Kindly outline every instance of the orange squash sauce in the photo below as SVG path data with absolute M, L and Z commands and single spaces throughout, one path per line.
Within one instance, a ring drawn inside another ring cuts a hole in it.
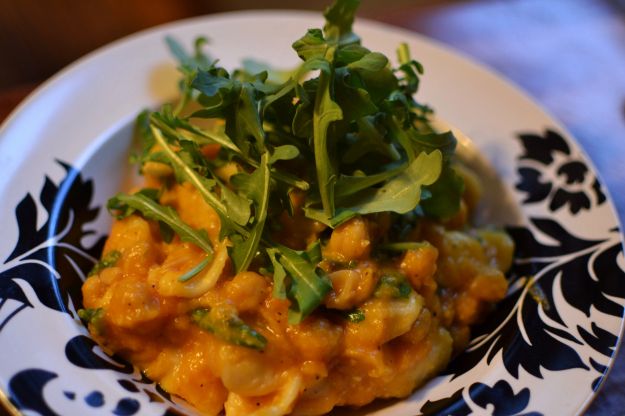
M 376 247 L 386 233 L 392 232 L 388 215 L 357 217 L 333 230 L 323 249 L 322 268 L 327 272 L 333 287 L 321 306 L 299 325 L 288 325 L 289 300 L 274 299 L 272 279 L 251 270 L 234 275 L 230 260 L 226 257 L 216 285 L 195 297 L 174 295 L 178 277 L 198 264 L 205 255 L 200 249 L 175 237 L 171 243 L 163 242 L 157 225 L 136 215 L 114 222 L 103 255 L 115 250 L 121 253 L 118 263 L 88 278 L 83 286 L 84 308 L 103 308 L 102 321 L 88 326 L 93 336 L 106 351 L 123 355 L 167 391 L 185 399 L 203 414 L 214 415 L 225 409 L 227 415 L 321 415 L 338 406 L 362 406 L 378 398 L 405 397 L 446 366 L 453 355 L 465 348 L 470 338 L 469 326 L 482 320 L 495 303 L 505 296 L 508 286 L 504 273 L 512 263 L 513 243 L 503 231 L 473 228 L 466 222 L 479 197 L 479 182 L 470 177 L 460 214 L 443 224 L 422 220 L 409 234 L 409 240 L 423 242 L 419 247 L 387 256 L 376 256 Z M 266 348 L 260 351 L 228 343 L 193 323 L 189 313 L 199 307 L 233 309 L 243 321 L 267 338 Z M 173 186 L 161 196 L 161 204 L 174 206 L 183 221 L 207 232 L 214 246 L 219 245 L 219 218 L 189 184 Z M 290 217 L 285 212 L 282 226 L 274 237 L 299 250 L 325 230 L 324 226 L 300 216 Z M 409 286 L 409 292 L 399 297 L 383 287 L 382 277 L 388 275 L 402 277 Z M 346 312 L 358 309 L 365 317 L 358 322 L 346 319 Z

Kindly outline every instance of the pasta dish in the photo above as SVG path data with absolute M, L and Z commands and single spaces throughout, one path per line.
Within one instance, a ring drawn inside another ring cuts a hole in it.
M 203 415 L 322 415 L 339 406 L 362 406 L 378 398 L 403 398 L 439 372 L 469 344 L 470 326 L 485 318 L 496 302 L 504 298 L 509 287 L 505 275 L 512 262 L 513 243 L 505 232 L 492 228 L 476 228 L 470 222 L 483 190 L 478 177 L 454 156 L 456 140 L 451 132 L 439 132 L 431 126 L 433 110 L 415 99 L 423 69 L 404 44 L 398 47 L 396 69 L 383 54 L 367 49 L 351 29 L 358 1 L 338 0 L 326 10 L 324 29 L 310 29 L 292 45 L 303 63 L 291 72 L 242 68 L 229 72 L 204 53 L 205 40 L 199 39 L 191 53 L 172 39 L 167 40 L 182 73 L 180 101 L 155 111 L 144 111 L 137 119 L 136 134 L 140 147 L 133 157 L 145 179 L 143 187 L 111 197 L 107 207 L 115 219 L 101 258 L 84 283 L 81 317 L 102 349 L 125 357 L 168 392 L 186 400 Z

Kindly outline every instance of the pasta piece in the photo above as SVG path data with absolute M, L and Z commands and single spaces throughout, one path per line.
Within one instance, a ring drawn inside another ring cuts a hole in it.
M 201 296 L 214 287 L 225 268 L 229 258 L 227 248 L 228 244 L 227 239 L 217 244 L 213 260 L 205 269 L 196 276 L 182 283 L 179 279 L 184 272 L 180 270 L 179 263 L 179 259 L 174 258 L 169 262 L 166 261 L 161 267 L 151 269 L 149 275 L 148 279 L 157 289 L 162 296 L 175 296 L 187 298 L 195 298 Z M 197 262 L 201 261 L 200 257 Z
M 379 274 L 377 265 L 372 261 L 364 261 L 359 263 L 354 269 L 343 269 L 335 271 L 329 274 L 333 289 L 326 298 L 325 303 L 328 308 L 345 310 L 353 308 L 360 304 L 369 298 L 373 292 L 379 279 Z
M 331 260 L 339 262 L 348 262 L 354 260 L 362 260 L 368 257 L 371 250 L 371 241 L 369 233 L 368 223 L 363 217 L 356 217 L 339 226 L 333 231 L 327 246 L 324 251 L 324 257 Z
M 282 387 L 274 394 L 266 396 L 256 397 L 247 397 L 234 393 L 230 393 L 225 403 L 225 409 L 228 416 L 282 416 L 291 412 L 297 399 L 302 387 L 302 376 L 295 370 L 283 372 L 282 379 Z

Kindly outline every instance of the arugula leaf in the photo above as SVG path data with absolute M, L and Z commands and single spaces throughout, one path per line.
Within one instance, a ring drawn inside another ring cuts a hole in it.
M 250 175 L 243 173 L 233 176 L 232 181 L 236 188 L 254 202 L 254 224 L 249 236 L 244 240 L 233 237 L 234 247 L 232 248 L 231 255 L 235 268 L 236 272 L 246 270 L 256 254 L 262 236 L 267 215 L 270 193 L 269 153 L 265 152 L 261 157 L 261 165 Z
M 256 97 L 255 89 L 248 83 L 242 85 L 240 94 L 238 98 L 237 105 L 234 110 L 234 123 L 229 123 L 226 124 L 227 132 L 231 125 L 234 124 L 234 129 L 231 130 L 231 137 L 241 140 L 247 140 L 248 137 L 253 137 L 256 141 L 258 151 L 262 152 L 264 148 L 265 133 L 263 129 L 260 115 L 258 111 L 259 103 Z
M 277 69 L 267 63 L 251 58 L 244 58 L 241 63 L 243 68 L 246 72 L 254 74 L 255 73 L 266 72 L 268 75 L 268 81 L 279 83 L 283 83 L 290 79 L 298 70 L 298 68 L 290 70 L 283 70 Z
M 433 184 L 439 178 L 442 162 L 442 156 L 440 151 L 436 150 L 429 154 L 423 152 L 404 170 L 384 183 L 380 188 L 371 188 L 347 198 L 342 204 L 346 209 L 363 215 L 379 212 L 395 212 L 401 214 L 409 213 L 420 203 L 421 186 Z
M 116 250 L 112 250 L 103 256 L 94 266 L 88 274 L 87 277 L 89 277 L 100 273 L 103 269 L 115 266 L 115 265 L 121 257 L 121 252 Z
M 187 53 L 180 43 L 174 38 L 170 36 L 165 36 L 165 40 L 169 48 L 171 54 L 182 64 L 184 64 L 191 60 L 191 57 Z
M 334 77 L 334 68 L 332 64 L 337 47 L 336 44 L 326 42 L 320 30 L 311 28 L 304 37 L 294 43 L 293 47 L 305 63 L 302 68 L 306 70 L 320 69 L 320 73 L 318 79 L 313 110 L 312 123 L 315 163 L 319 190 L 325 215 L 331 218 L 334 214 L 334 183 L 336 179 L 336 173 L 329 156 L 328 129 L 332 122 L 343 119 L 343 113 L 341 107 L 333 100 L 331 91 Z M 341 22 L 336 26 L 328 26 L 336 36 L 340 36 L 349 18 L 344 14 L 349 12 L 349 7 L 344 11 L 327 9 L 329 13 Z
M 457 174 L 453 168 L 448 166 L 443 169 L 441 176 L 435 183 L 425 187 L 431 194 L 430 198 L 423 200 L 421 206 L 425 215 L 444 220 L 448 219 L 457 213 L 460 207 L 464 185 L 463 179 Z
M 457 141 L 455 137 L 451 131 L 440 133 L 429 133 L 421 134 L 413 129 L 408 130 L 409 137 L 413 144 L 414 148 L 418 151 L 430 153 L 431 151 L 438 150 L 442 153 L 444 161 L 447 162 L 454 153 Z
M 341 44 L 355 43 L 359 41 L 359 37 L 352 32 L 352 26 L 356 11 L 360 3 L 360 0 L 344 0 L 340 1 L 337 1 L 327 8 L 324 13 L 326 21 L 324 28 L 324 32 L 328 38 L 336 39 Z
M 330 65 L 326 68 L 321 68 L 313 114 L 313 134 L 315 161 L 319 190 L 324 211 L 328 217 L 334 216 L 334 184 L 336 180 L 336 174 L 328 153 L 328 129 L 333 121 L 341 120 L 343 116 L 341 108 L 331 97 L 330 89 L 330 85 L 332 81 L 332 70 Z M 334 50 L 332 47 L 325 56 L 331 59 Z
M 269 257 L 273 267 L 273 297 L 280 299 L 285 299 L 287 294 L 285 281 L 287 277 L 286 271 L 278 259 L 280 253 L 278 249 L 274 248 L 267 248 L 266 251 Z
M 232 92 L 237 85 L 237 82 L 225 76 L 224 73 L 218 71 L 212 72 L 214 71 L 198 71 L 192 82 L 192 87 L 204 94 L 208 97 L 212 97 L 218 94 L 228 94 Z
M 358 80 L 368 92 L 371 99 L 376 106 L 380 107 L 382 103 L 394 94 L 399 87 L 399 83 L 392 70 L 387 67 L 375 72 L 371 71 L 355 70 L 351 72 L 352 77 L 354 81 Z
M 227 149 L 232 151 L 237 154 L 242 154 L 242 152 L 226 134 L 218 130 L 206 131 L 194 126 L 187 121 L 176 117 L 168 117 L 158 112 L 150 114 L 150 123 L 167 135 L 178 140 L 187 140 L 192 141 L 200 145 L 209 144 L 218 144 Z
M 297 138 L 308 138 L 312 136 L 312 102 L 309 94 L 303 86 L 297 83 L 294 90 L 295 95 L 294 99 L 295 105 L 295 110 L 292 121 L 290 126 L 287 126 Z
M 314 310 L 322 301 L 325 296 L 332 288 L 330 281 L 324 272 L 311 263 L 307 255 L 303 252 L 299 252 L 278 244 L 271 251 L 270 257 L 274 259 L 279 255 L 277 262 L 283 267 L 283 271 L 278 268 L 280 279 L 284 280 L 284 273 L 288 273 L 288 275 L 291 279 L 291 284 L 286 290 L 288 297 L 292 302 L 289 311 L 289 323 L 296 324 L 300 322 Z M 278 293 L 283 293 L 282 287 Z M 274 270 L 276 267 L 276 263 L 274 263 Z
M 379 244 L 376 248 L 381 250 L 402 252 L 404 251 L 420 249 L 431 245 L 427 242 L 416 242 L 408 241 L 406 242 L 397 242 L 391 243 Z
M 222 201 L 227 208 L 227 212 L 230 218 L 237 224 L 243 225 L 250 221 L 249 220 L 251 215 L 250 205 L 250 201 L 247 197 L 241 196 L 231 190 L 223 183 L 217 179 L 220 185 L 220 190 Z
M 260 91 L 264 84 L 260 79 L 253 82 L 244 82 L 229 78 L 227 71 L 220 68 L 214 71 L 198 72 L 190 85 L 203 94 L 199 99 L 200 103 L 206 105 L 203 109 L 193 113 L 192 117 L 223 117 L 226 121 L 226 135 L 230 137 L 247 158 L 250 154 L 250 137 L 255 139 L 256 148 L 259 153 L 264 150 L 265 133 L 263 129 L 260 115 L 258 110 L 260 106 L 258 97 L 269 91 Z
M 145 218 L 157 221 L 166 225 L 172 229 L 183 241 L 189 242 L 194 244 L 206 252 L 208 257 L 212 260 L 213 249 L 209 239 L 204 230 L 198 230 L 194 229 L 182 221 L 174 209 L 168 206 L 162 206 L 151 197 L 154 196 L 142 191 L 136 193 L 131 195 L 120 193 L 108 200 L 107 206 L 108 210 L 119 219 L 126 217 L 137 211 L 141 213 Z
M 161 131 L 164 136 L 176 141 L 188 150 L 189 148 L 184 142 L 190 141 L 199 145 L 206 144 L 218 144 L 231 151 L 244 162 L 253 167 L 258 167 L 258 161 L 245 156 L 242 152 L 225 133 L 217 131 L 203 131 L 193 126 L 186 121 L 175 117 L 167 117 L 159 113 L 151 113 L 151 119 L 152 125 Z M 308 190 L 310 186 L 307 182 L 298 178 L 290 173 L 278 170 L 272 167 L 272 175 L 275 179 L 303 190 Z M 278 159 L 292 158 L 294 150 L 292 145 L 286 145 L 285 149 L 279 150 Z M 150 157 L 144 157 L 144 160 L 152 160 L 159 161 L 163 163 L 171 164 L 167 157 L 163 158 L 161 154 L 152 153 Z M 243 225 L 244 219 L 246 212 L 240 212 L 241 216 L 234 219 L 237 224 Z M 205 182 L 206 187 L 210 189 L 215 185 L 210 179 L 209 182 Z M 181 181 L 184 180 L 184 175 L 178 175 Z M 199 150 L 195 150 L 194 155 L 199 154 Z M 150 133 L 153 143 L 154 139 Z M 220 208 L 212 206 L 217 210 Z M 276 162 L 273 159 L 271 163 Z M 178 155 L 182 158 L 183 155 Z
M 405 43 L 401 43 L 397 51 L 398 59 L 400 63 L 399 69 L 405 74 L 404 83 L 403 87 L 405 95 L 412 97 L 417 91 L 419 86 L 420 80 L 419 76 L 423 74 L 424 70 L 422 65 L 418 62 L 411 59 L 408 45 Z
M 383 134 L 374 124 L 372 117 L 362 117 L 356 121 L 358 128 L 358 133 L 353 136 L 354 140 L 352 144 L 342 156 L 342 161 L 348 164 L 352 164 L 356 162 L 365 155 L 369 153 L 378 154 L 392 161 L 398 161 L 402 157 L 392 144 L 387 142 Z
M 311 206 L 305 206 L 304 210 L 307 217 L 321 222 L 331 227 L 335 227 L 357 215 L 373 214 L 379 212 L 395 212 L 401 214 L 409 213 L 416 208 L 421 200 L 422 187 L 433 184 L 439 177 L 442 167 L 442 155 L 438 149 L 429 154 L 421 153 L 406 169 L 395 171 L 388 171 L 375 176 L 366 176 L 361 179 L 357 177 L 343 177 L 342 194 L 337 200 L 341 207 L 334 216 L 330 217 Z M 380 188 L 368 187 L 359 192 L 350 192 L 350 185 L 355 189 L 362 188 L 373 182 L 377 183 L 383 180 L 387 180 Z
M 202 50 L 203 46 L 208 42 L 206 38 L 198 37 L 195 42 L 194 52 L 193 56 L 189 55 L 179 43 L 174 38 L 167 36 L 165 40 L 172 54 L 179 61 L 180 65 L 179 69 L 183 73 L 184 77 L 180 82 L 181 98 L 173 111 L 174 114 L 179 114 L 186 106 L 192 94 L 192 81 L 195 75 L 198 70 L 208 70 L 213 64 L 210 59 Z
M 363 46 L 357 43 L 351 43 L 353 44 L 344 45 L 336 51 L 335 60 L 335 64 L 339 67 L 346 66 L 363 58 L 363 57 L 368 54 L 372 52 Z
M 200 92 L 196 100 L 203 108 L 192 113 L 190 117 L 215 118 L 232 118 L 232 108 L 236 101 L 241 88 L 241 83 L 235 80 L 230 79 L 228 72 L 222 68 L 213 68 L 207 71 L 197 71 L 190 82 L 190 87 Z M 247 155 L 247 147 L 241 147 L 241 143 L 238 142 L 236 137 L 232 137 L 230 133 L 226 130 L 226 134 L 231 137 L 243 152 Z
M 357 216 L 359 214 L 357 212 L 352 210 L 346 209 L 342 209 L 337 212 L 335 216 L 331 218 L 327 217 L 323 211 L 310 206 L 304 206 L 304 212 L 307 218 L 323 223 L 331 228 L 335 228 L 341 224 L 352 218 Z
M 229 343 L 261 351 L 266 347 L 267 343 L 266 338 L 244 322 L 237 315 L 235 310 L 220 305 L 210 308 L 199 308 L 191 311 L 191 320 L 203 330 L 212 333 L 217 337 Z
M 304 253 L 306 257 L 311 264 L 317 264 L 322 261 L 322 255 L 321 244 L 320 240 L 318 240 L 308 245 Z
M 342 112 L 342 119 L 348 122 L 360 120 L 360 118 L 374 114 L 378 112 L 378 108 L 373 102 L 367 90 L 359 86 L 354 86 L 349 83 L 349 79 L 354 79 L 346 68 L 338 68 L 335 72 L 336 79 L 334 83 L 335 99 L 337 103 L 340 107 Z
M 292 118 L 291 109 L 293 95 L 295 88 L 299 85 L 295 79 L 290 78 L 280 86 L 276 92 L 266 95 L 262 103 L 262 115 L 265 116 L 269 109 L 282 103 L 288 98 L 290 101 L 287 105 L 280 108 L 280 110 L 276 110 L 276 113 L 287 113 L 282 121 L 283 122 L 287 122 Z
M 403 164 L 396 167 L 388 167 L 386 170 L 382 170 L 380 173 L 367 175 L 363 173 L 360 175 L 341 175 L 337 181 L 335 188 L 335 198 L 340 199 L 372 187 L 386 181 L 400 174 L 406 168 L 407 164 Z M 319 202 L 319 198 L 312 196 L 308 200 L 309 205 L 311 205 Z
M 133 148 L 140 148 L 140 151 L 137 155 L 137 150 L 133 150 L 130 159 L 130 163 L 144 163 L 151 150 L 154 145 L 154 139 L 151 133 L 150 126 L 150 116 L 151 112 L 149 110 L 145 109 L 138 114 L 135 120 L 133 132 Z
M 359 59 L 348 64 L 347 63 L 347 68 L 357 70 L 361 70 L 373 72 L 381 71 L 383 69 L 387 67 L 388 61 L 387 57 L 380 53 L 376 52 L 371 52 L 364 55 Z
M 167 143 L 158 129 L 153 127 L 152 131 L 156 141 L 162 148 L 165 157 L 180 177 L 189 182 L 195 187 L 203 198 L 219 215 L 222 221 L 221 225 L 224 230 L 229 229 L 233 229 L 247 237 L 248 233 L 241 226 L 248 223 L 250 216 L 249 203 L 244 199 L 236 196 L 222 185 L 222 196 L 227 200 L 230 205 L 226 206 L 222 200 L 216 195 L 211 190 L 216 183 L 214 179 L 211 181 L 200 175 L 191 168 L 188 163 L 185 163 Z
M 268 163 L 271 165 L 280 160 L 290 160 L 294 159 L 299 156 L 300 152 L 296 146 L 286 144 L 275 148 L 274 149 L 271 155 Z
M 403 128 L 400 122 L 396 116 L 392 115 L 387 117 L 385 121 L 385 125 L 391 138 L 396 142 L 400 144 L 404 151 L 407 157 L 409 162 L 413 162 L 418 153 L 418 152 L 414 145 L 413 140 L 412 142 L 407 130 Z
M 204 37 L 199 37 L 195 40 L 194 51 L 193 55 L 189 54 L 176 39 L 170 36 L 166 36 L 165 40 L 170 51 L 182 66 L 192 69 L 203 69 L 205 70 L 211 67 L 213 60 L 201 50 L 208 43 L 208 39 Z
M 313 59 L 324 58 L 326 55 L 328 49 L 328 45 L 324 38 L 323 33 L 320 29 L 308 29 L 307 33 L 304 36 L 293 43 L 292 47 L 297 53 L 300 58 L 305 61 L 309 61 Z

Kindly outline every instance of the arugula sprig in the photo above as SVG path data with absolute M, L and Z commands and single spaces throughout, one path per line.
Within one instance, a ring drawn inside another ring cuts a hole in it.
M 179 62 L 179 71 L 183 74 L 183 78 L 180 82 L 181 98 L 173 112 L 177 115 L 183 110 L 192 97 L 193 92 L 191 87 L 191 83 L 198 70 L 204 70 L 212 66 L 213 62 L 210 57 L 203 52 L 203 47 L 208 43 L 208 39 L 203 37 L 198 37 L 195 42 L 193 54 L 188 54 L 185 50 L 174 38 L 167 36 L 165 40 L 172 54 L 176 57 Z
M 151 189 L 144 189 L 131 195 L 121 193 L 110 199 L 107 205 L 108 210 L 118 219 L 123 219 L 138 211 L 146 218 L 157 221 L 161 226 L 161 232 L 164 236 L 164 240 L 169 240 L 173 233 L 177 234 L 182 241 L 186 241 L 194 244 L 203 250 L 212 259 L 213 249 L 205 230 L 196 230 L 181 220 L 176 211 L 171 207 L 160 205 L 157 200 L 158 195 L 158 191 Z
M 274 296 L 278 298 L 289 298 L 292 303 L 288 317 L 289 323 L 298 323 L 315 309 L 319 303 L 332 288 L 330 281 L 323 270 L 317 267 L 314 256 L 315 251 L 314 247 L 311 251 L 296 251 L 276 243 L 275 247 L 266 250 L 271 260 L 274 270 Z M 287 283 L 287 276 L 290 278 Z
M 253 223 L 251 228 L 249 237 L 244 239 L 239 235 L 232 237 L 234 245 L 231 253 L 231 257 L 235 266 L 235 270 L 242 271 L 247 269 L 256 254 L 261 239 L 263 234 L 269 204 L 270 188 L 269 154 L 265 152 L 261 158 L 260 166 L 251 174 L 242 173 L 235 175 L 232 179 L 232 183 L 251 200 L 253 201 L 255 208 Z
M 220 239 L 232 242 L 229 251 L 236 273 L 251 268 L 273 269 L 274 296 L 291 300 L 289 321 L 297 324 L 317 307 L 331 288 L 330 280 L 319 267 L 321 241 L 317 241 L 313 251 L 297 251 L 273 241 L 267 223 L 277 224 L 283 212 L 301 212 L 310 219 L 335 227 L 355 216 L 394 211 L 399 218 L 425 215 L 437 218 L 448 218 L 458 210 L 463 185 L 451 166 L 456 140 L 450 132 L 438 133 L 429 125 L 432 109 L 414 100 L 424 68 L 410 56 L 408 45 L 398 47 L 398 68 L 393 68 L 386 56 L 362 46 L 360 38 L 351 30 L 359 0 L 337 0 L 325 12 L 326 23 L 323 28 L 312 28 L 291 45 L 303 62 L 296 71 L 284 72 L 281 82 L 269 81 L 267 71 L 253 65 L 230 72 L 202 52 L 205 41 L 199 39 L 192 54 L 170 38 L 168 42 L 183 74 L 181 85 L 182 98 L 174 110 L 169 106 L 142 116 L 137 130 L 143 137 L 141 163 L 155 162 L 165 164 L 173 170 L 176 182 L 189 182 L 217 213 L 221 221 Z M 184 226 L 171 207 L 161 206 L 156 199 L 140 193 L 130 196 L 116 196 L 109 205 L 116 214 L 123 215 L 136 211 L 163 224 L 163 233 L 173 231 L 209 252 L 208 240 L 202 238 L 202 232 Z M 296 209 L 291 198 L 295 189 L 305 194 L 303 205 Z M 219 145 L 219 150 L 208 159 L 203 152 L 206 145 Z M 217 175 L 224 166 L 234 167 L 236 174 L 227 177 Z M 403 248 L 395 241 L 387 241 L 387 250 Z M 199 266 L 182 276 L 184 280 L 193 278 Z
M 232 229 L 248 237 L 247 231 L 242 226 L 248 223 L 250 216 L 249 201 L 230 191 L 227 187 L 220 186 L 221 194 L 219 197 L 213 190 L 218 182 L 214 175 L 206 165 L 206 170 L 211 179 L 197 172 L 197 165 L 195 169 L 190 160 L 204 160 L 199 156 L 199 149 L 194 147 L 190 142 L 178 142 L 183 149 L 177 152 L 167 143 L 159 130 L 152 126 L 152 132 L 156 142 L 162 149 L 162 153 L 156 153 L 158 157 L 173 168 L 179 182 L 189 182 L 194 186 L 203 198 L 219 215 L 221 219 L 222 230 Z

